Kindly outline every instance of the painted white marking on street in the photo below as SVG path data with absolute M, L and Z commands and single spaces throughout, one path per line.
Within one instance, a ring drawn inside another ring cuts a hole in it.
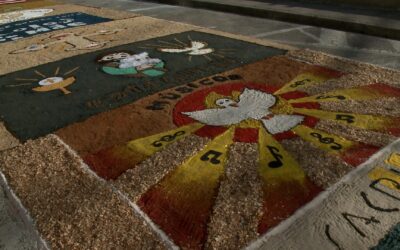
M 167 5 L 160 5 L 156 6 L 143 8 L 130 9 L 129 11 L 133 12 L 142 11 L 153 10 L 157 9 L 172 8 L 176 8 L 179 6 Z
M 322 40 L 318 37 L 303 30 L 304 29 L 299 29 L 299 33 L 300 32 L 305 35 L 313 39 L 317 42 L 320 43 L 321 41 Z
M 258 38 L 261 37 L 263 37 L 271 35 L 283 33 L 295 30 L 299 30 L 305 28 L 312 27 L 310 26 L 300 26 L 291 28 L 283 29 L 282 29 L 274 31 L 267 32 L 261 33 L 254 35 L 251 36 Z

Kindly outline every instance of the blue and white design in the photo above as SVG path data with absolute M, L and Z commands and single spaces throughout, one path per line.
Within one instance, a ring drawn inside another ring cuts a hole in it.
M 37 18 L 0 25 L 0 43 L 17 40 L 23 38 L 30 37 L 39 34 L 47 33 L 52 31 L 87 25 L 100 23 L 105 22 L 112 21 L 112 19 L 95 16 L 79 12 L 69 13 L 59 15 Z

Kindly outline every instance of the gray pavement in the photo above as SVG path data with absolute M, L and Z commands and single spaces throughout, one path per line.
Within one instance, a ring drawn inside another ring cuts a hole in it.
M 227 32 L 265 39 L 277 41 L 301 48 L 308 48 L 348 58 L 378 65 L 389 68 L 400 69 L 400 41 L 329 29 L 319 27 L 302 25 L 261 18 L 245 16 L 234 14 L 215 11 L 170 5 L 160 4 L 144 1 L 122 0 L 63 0 L 64 2 L 131 11 L 145 15 L 163 19 L 191 24 Z
M 162 3 L 201 8 L 245 15 L 291 22 L 307 25 L 313 25 L 321 27 L 353 32 L 400 40 L 400 11 L 394 8 L 389 9 L 373 8 L 368 8 L 352 5 L 334 4 L 319 4 L 304 0 L 202 0 L 152 0 Z
M 222 31 L 281 42 L 301 48 L 308 48 L 348 58 L 378 65 L 389 68 L 400 69 L 400 41 L 335 30 L 312 26 L 302 25 L 297 24 L 241 15 L 208 10 L 153 3 L 144 1 L 122 0 L 65 0 L 63 2 L 110 8 L 121 10 L 126 10 L 162 19 L 192 24 Z

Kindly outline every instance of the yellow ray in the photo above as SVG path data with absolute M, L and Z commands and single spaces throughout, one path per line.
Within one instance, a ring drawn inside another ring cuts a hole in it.
M 197 130 L 203 126 L 205 126 L 199 123 L 195 123 L 165 132 L 153 135 L 135 140 L 131 141 L 127 144 L 127 147 L 137 153 L 146 156 L 150 156 L 156 152 L 160 150 L 166 146 L 180 139 L 181 139 Z
M 367 85 L 363 87 L 344 89 L 340 89 L 321 94 L 316 95 L 297 99 L 290 100 L 289 103 L 312 102 L 330 102 L 334 101 L 355 100 L 366 100 L 379 98 L 383 96 L 382 94 L 376 91 L 367 89 Z
M 294 91 L 304 87 L 308 87 L 314 85 L 324 82 L 330 78 L 325 76 L 313 74 L 314 73 L 304 73 L 297 76 L 273 94 L 282 94 L 288 92 Z
M 332 120 L 343 124 L 361 128 L 366 129 L 374 129 L 378 130 L 381 129 L 386 128 L 391 125 L 395 125 L 396 119 L 391 118 L 387 117 L 368 115 L 355 114 L 342 112 L 334 112 L 312 109 L 294 108 L 294 112 L 322 119 Z
M 271 135 L 261 128 L 259 131 L 259 151 L 260 155 L 259 162 L 259 170 L 260 174 L 266 183 L 270 183 L 272 181 L 290 181 L 294 180 L 299 181 L 303 181 L 305 177 L 304 171 L 285 149 L 283 148 L 281 144 L 274 139 Z
M 212 213 L 213 208 L 218 192 L 218 187 L 224 172 L 224 168 L 227 160 L 228 148 L 232 143 L 235 129 L 232 127 L 222 134 L 218 136 L 204 147 L 201 151 L 186 160 L 183 164 L 179 166 L 156 185 L 151 188 L 144 194 L 139 202 L 142 209 L 147 212 L 152 220 L 156 223 L 174 239 L 183 239 L 182 242 L 189 242 L 187 246 L 200 246 L 204 229 L 206 229 L 209 217 Z
M 372 170 L 368 173 L 368 177 L 372 180 L 375 180 L 382 179 L 379 183 L 389 188 L 400 192 L 400 175 L 395 173 L 395 172 L 389 170 L 382 167 L 377 167 Z
M 386 160 L 386 164 L 387 163 L 398 168 L 400 168 L 400 153 L 392 153 L 388 159 Z
M 291 130 L 300 136 L 300 137 L 316 146 L 317 147 L 322 149 L 330 153 L 339 154 L 345 151 L 349 148 L 358 144 L 356 143 L 338 136 L 334 135 L 315 129 L 303 125 L 299 125 Z
M 197 183 L 201 186 L 206 182 L 215 185 L 215 184 L 223 173 L 225 164 L 227 159 L 228 148 L 233 142 L 234 128 L 232 127 L 209 143 L 198 153 L 192 157 L 187 160 L 184 164 L 177 168 L 176 172 L 172 178 L 175 179 L 174 183 Z

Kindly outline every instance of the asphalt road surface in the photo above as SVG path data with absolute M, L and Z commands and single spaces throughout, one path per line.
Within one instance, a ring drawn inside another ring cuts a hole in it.
M 311 26 L 307 26 L 291 23 L 221 12 L 207 10 L 153 3 L 148 1 L 118 0 L 63 0 L 67 3 L 71 3 L 110 8 L 120 10 L 126 10 L 157 18 L 186 23 L 242 35 L 277 41 L 301 48 L 307 48 L 382 66 L 390 68 L 400 69 L 400 41 L 393 40 L 359 34 L 334 30 Z

